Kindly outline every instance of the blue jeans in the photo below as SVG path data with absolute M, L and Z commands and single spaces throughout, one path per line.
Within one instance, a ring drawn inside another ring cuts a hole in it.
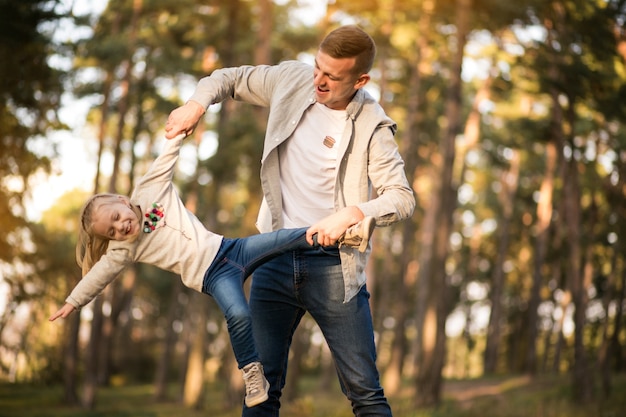
M 259 356 L 255 346 L 249 307 L 243 289 L 244 281 L 255 269 L 267 261 L 285 253 L 298 249 L 304 249 L 313 248 L 306 241 L 305 233 L 308 228 L 284 229 L 272 232 L 232 239 L 224 238 L 216 257 L 204 276 L 202 292 L 211 295 L 217 302 L 225 317 L 232 346 L 239 368 L 255 361 L 259 361 Z
M 261 266 L 255 271 L 250 297 L 250 306 L 256 343 L 267 379 L 270 383 L 269 400 L 252 408 L 243 407 L 243 416 L 279 416 L 281 390 L 285 385 L 289 350 L 293 334 L 305 312 L 309 312 L 323 333 L 334 359 L 342 391 L 351 402 L 354 416 L 391 416 L 391 410 L 379 382 L 372 320 L 369 303 L 369 295 L 364 286 L 350 302 L 344 303 L 344 285 L 338 248 L 310 247 L 285 254 Z

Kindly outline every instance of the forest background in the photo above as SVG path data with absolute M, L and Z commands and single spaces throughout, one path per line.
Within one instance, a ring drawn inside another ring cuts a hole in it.
M 212 299 L 184 288 L 177 277 L 143 265 L 128 269 L 94 302 L 62 323 L 46 321 L 81 277 L 74 259 L 78 210 L 90 193 L 106 191 L 127 194 L 161 148 L 166 115 L 188 98 L 197 80 L 216 68 L 297 59 L 310 62 L 323 35 L 340 24 L 359 24 L 377 40 L 378 54 L 369 89 L 399 126 L 397 138 L 418 203 L 414 217 L 392 227 L 376 229 L 368 276 L 382 382 L 388 396 L 407 406 L 395 414 L 410 415 L 442 405 L 444 388 L 450 381 L 472 381 L 511 376 L 529 385 L 566 380 L 566 401 L 578 405 L 607 403 L 624 377 L 626 242 L 626 67 L 625 0 L 375 0 L 312 2 L 257 0 L 111 0 L 85 12 L 68 0 L 0 0 L 0 386 L 0 402 L 9 407 L 5 387 L 59 387 L 58 402 L 92 411 L 108 388 L 149 384 L 151 400 L 175 400 L 184 409 L 204 409 L 215 390 L 222 410 L 239 410 L 242 386 L 221 314 Z M 230 100 L 212 108 L 183 149 L 176 181 L 185 203 L 212 230 L 232 237 L 256 233 L 254 223 L 261 196 L 258 174 L 266 111 Z M 330 355 L 315 323 L 306 315 L 294 338 L 284 402 L 295 402 L 310 390 L 339 392 Z M 59 164 L 60 136 L 79 144 L 72 155 L 90 168 L 76 174 L 86 186 L 70 190 L 33 218 L 30 207 L 49 182 L 71 166 Z M 561 415 L 542 411 L 524 409 L 523 415 Z M 349 403 L 333 405 L 346 415 Z M 59 116 L 70 107 L 69 122 Z

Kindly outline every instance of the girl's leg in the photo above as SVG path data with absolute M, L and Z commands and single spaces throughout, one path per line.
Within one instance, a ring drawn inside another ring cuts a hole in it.
M 312 247 L 306 240 L 306 230 L 309 228 L 297 228 L 295 229 L 280 229 L 276 231 L 251 236 L 237 239 L 237 250 L 226 254 L 226 256 L 230 262 L 240 265 L 245 275 L 244 279 L 251 274 L 257 268 L 268 261 L 288 252 L 300 249 L 301 250 L 311 249 Z
M 223 255 L 231 250 L 236 244 L 236 240 L 224 239 L 217 257 L 205 275 L 203 287 L 203 292 L 213 297 L 224 314 L 231 343 L 239 369 L 248 364 L 259 360 L 253 336 L 249 307 L 243 289 L 243 283 L 245 276 L 241 268 L 227 261 Z
M 305 234 L 307 227 L 297 229 L 281 229 L 277 231 L 233 239 L 224 238 L 221 246 L 216 257 L 205 275 L 203 286 L 203 292 L 212 296 L 216 301 L 224 314 L 236 359 L 240 368 L 254 361 L 258 361 L 258 355 L 253 341 L 250 312 L 243 290 L 243 282 L 257 267 L 282 254 L 298 249 L 309 249 L 313 247 L 307 243 Z

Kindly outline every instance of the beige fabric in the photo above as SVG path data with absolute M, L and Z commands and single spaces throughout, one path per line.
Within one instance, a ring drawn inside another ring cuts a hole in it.
M 201 292 L 204 275 L 217 253 L 223 237 L 207 230 L 196 216 L 185 208 L 172 182 L 173 173 L 183 139 L 173 139 L 166 141 L 163 151 L 137 185 L 131 196 L 131 202 L 141 207 L 143 214 L 155 203 L 161 203 L 164 208 L 164 218 L 158 222 L 155 230 L 150 233 L 140 232 L 139 238 L 131 243 L 127 242 L 111 241 L 107 252 L 81 280 L 65 301 L 77 308 L 84 306 L 100 293 L 106 285 L 113 281 L 124 268 L 130 264 L 137 262 L 150 264 L 175 273 L 181 276 L 184 285 Z

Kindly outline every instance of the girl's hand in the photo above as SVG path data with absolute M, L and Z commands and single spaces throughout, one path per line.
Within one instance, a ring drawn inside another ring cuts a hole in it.
M 171 112 L 167 120 L 165 128 L 165 136 L 167 139 L 171 139 L 183 134 L 189 136 L 194 130 L 205 112 L 205 109 L 199 103 L 190 100 L 184 105 L 177 108 Z
M 64 306 L 55 313 L 49 317 L 49 321 L 53 321 L 60 317 L 65 318 L 69 316 L 72 312 L 76 310 L 76 308 L 70 304 L 66 303 Z

